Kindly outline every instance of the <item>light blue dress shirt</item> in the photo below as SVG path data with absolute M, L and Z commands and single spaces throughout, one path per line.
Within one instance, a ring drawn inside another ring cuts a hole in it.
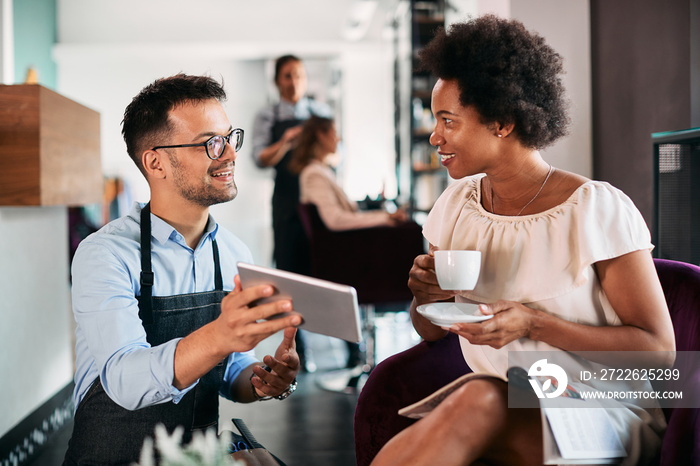
M 73 310 L 76 323 L 76 366 L 74 400 L 76 409 L 94 380 L 99 376 L 107 394 L 119 405 L 132 410 L 170 401 L 177 403 L 195 384 L 180 391 L 172 385 L 174 376 L 174 353 L 179 337 L 153 348 L 146 340 L 146 333 L 138 314 L 139 310 L 136 296 L 140 294 L 140 218 L 141 204 L 135 204 L 128 215 L 113 221 L 85 239 L 78 247 L 72 265 L 72 290 Z M 152 265 L 154 276 L 153 296 L 170 296 L 214 290 L 214 269 L 212 241 L 215 237 L 219 249 L 224 290 L 233 290 L 237 261 L 252 262 L 252 255 L 243 242 L 227 230 L 220 228 L 210 215 L 204 235 L 194 251 L 187 245 L 183 236 L 159 217 L 152 214 Z M 244 353 L 234 353 L 228 357 L 221 395 L 230 399 L 230 385 L 243 369 L 257 361 L 252 350 Z
M 308 119 L 313 115 L 332 119 L 333 115 L 332 109 L 325 103 L 304 97 L 295 103 L 284 100 L 264 108 L 258 112 L 254 120 L 252 135 L 252 151 L 255 163 L 261 168 L 259 155 L 262 150 L 273 143 L 271 131 L 275 121 L 275 112 L 277 108 L 277 116 L 278 120 L 290 120 L 295 119 L 303 121 Z

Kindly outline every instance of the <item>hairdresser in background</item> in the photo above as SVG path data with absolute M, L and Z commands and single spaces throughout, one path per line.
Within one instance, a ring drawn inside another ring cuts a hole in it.
M 272 166 L 275 170 L 275 182 L 272 200 L 272 220 L 274 236 L 274 246 L 273 257 L 276 268 L 308 275 L 310 271 L 310 255 L 308 242 L 298 216 L 297 207 L 299 196 L 298 176 L 291 174 L 287 168 L 292 149 L 301 131 L 303 122 L 313 115 L 332 116 L 330 106 L 306 97 L 307 81 L 305 68 L 300 58 L 293 55 L 283 55 L 276 60 L 274 80 L 280 95 L 279 102 L 265 108 L 258 113 L 254 121 L 252 139 L 254 160 L 257 166 L 263 168 Z M 302 369 L 313 371 L 315 367 L 308 356 L 304 342 L 303 331 L 298 331 L 297 336 L 297 348 L 302 364 Z

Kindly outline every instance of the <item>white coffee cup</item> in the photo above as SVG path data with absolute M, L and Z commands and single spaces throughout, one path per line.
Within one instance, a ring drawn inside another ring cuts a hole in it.
M 480 272 L 481 260 L 481 251 L 473 250 L 438 250 L 434 252 L 435 260 L 435 268 L 439 285 L 444 290 L 472 290 L 476 284 Z

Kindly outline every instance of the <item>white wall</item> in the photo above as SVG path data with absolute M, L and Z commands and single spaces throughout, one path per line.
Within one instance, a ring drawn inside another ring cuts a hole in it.
M 393 197 L 396 192 L 395 167 L 393 85 L 393 52 L 389 43 L 383 43 L 373 47 L 359 47 L 346 50 L 342 55 L 343 83 L 343 132 L 344 164 L 342 174 L 345 189 L 350 198 L 361 199 L 368 195 L 375 198 L 384 189 L 387 197 Z
M 192 40 L 211 43 L 233 41 L 248 42 L 253 54 L 258 47 L 273 44 L 300 42 L 312 43 L 337 41 L 345 37 L 345 30 L 351 19 L 355 19 L 353 12 L 356 0 L 268 0 L 262 1 L 198 0 L 57 0 L 59 23 L 58 39 L 62 43 L 177 43 L 184 44 Z M 366 37 L 374 39 L 381 33 L 382 12 L 378 11 L 369 23 Z M 385 7 L 392 8 L 396 0 L 379 0 L 379 10 Z
M 13 7 L 12 0 L 0 0 L 0 83 L 11 84 L 14 82 L 14 47 L 13 26 L 12 22 L 13 14 Z
M 511 0 L 511 17 L 522 21 L 526 27 L 537 32 L 543 36 L 549 45 L 563 56 L 565 73 L 563 80 L 571 101 L 570 115 L 572 120 L 570 134 L 542 152 L 543 158 L 557 167 L 588 177 L 592 176 L 591 78 L 589 0 Z
M 68 229 L 67 210 L 63 207 L 0 207 L 0 308 L 0 373 L 3 381 L 0 385 L 0 436 L 54 395 L 73 379 L 73 351 L 68 271 Z

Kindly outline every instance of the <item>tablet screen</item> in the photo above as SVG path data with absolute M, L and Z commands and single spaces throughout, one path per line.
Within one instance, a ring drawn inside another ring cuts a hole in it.
M 239 262 L 238 268 L 243 288 L 265 284 L 273 285 L 276 291 L 274 295 L 261 301 L 265 302 L 282 299 L 292 299 L 294 310 L 302 315 L 304 320 L 300 328 L 308 331 L 342 339 L 352 342 L 359 342 L 361 338 L 360 317 L 356 291 L 353 287 L 272 268 Z

